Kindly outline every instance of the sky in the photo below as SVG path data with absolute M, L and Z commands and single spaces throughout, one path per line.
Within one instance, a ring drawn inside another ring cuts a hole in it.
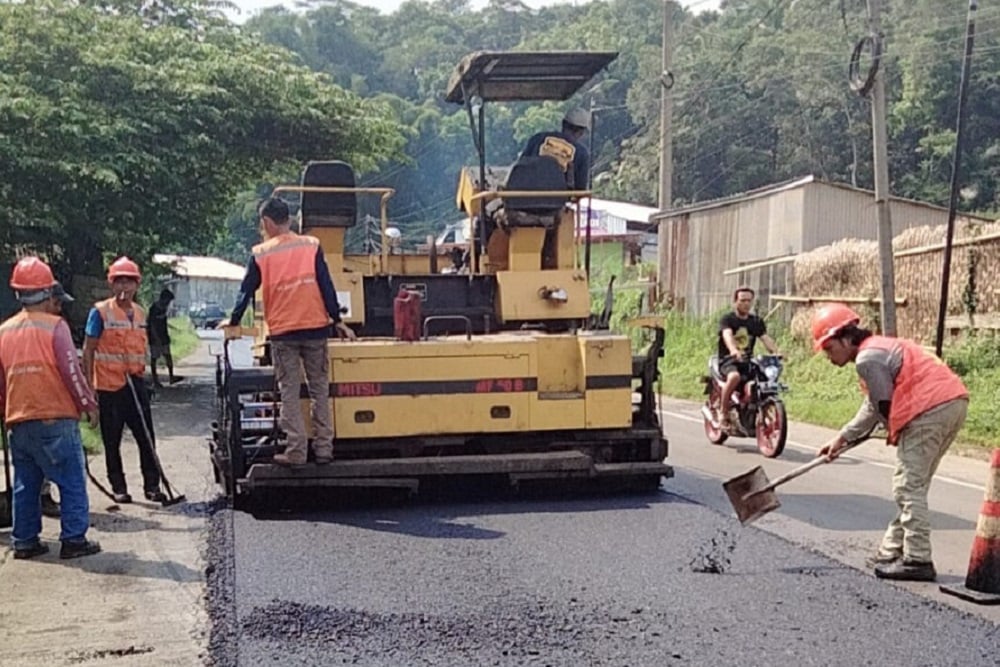
M 228 13 L 233 21 L 240 22 L 244 21 L 262 8 L 278 5 L 283 5 L 289 8 L 295 8 L 298 3 L 293 0 L 232 0 L 238 8 L 238 13 Z M 396 10 L 404 0 L 352 0 L 356 3 L 377 8 L 383 12 L 390 13 Z M 699 11 L 718 8 L 720 0 L 680 0 L 680 4 L 686 7 L 690 7 Z M 547 5 L 558 4 L 585 4 L 585 0 L 522 0 L 530 7 L 535 8 Z M 473 7 L 486 4 L 484 2 L 477 2 L 473 0 Z

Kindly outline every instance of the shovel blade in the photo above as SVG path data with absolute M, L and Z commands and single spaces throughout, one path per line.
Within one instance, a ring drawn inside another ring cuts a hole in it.
M 745 525 L 780 507 L 780 503 L 773 489 L 767 489 L 770 483 L 762 467 L 758 466 L 751 470 L 727 481 L 723 485 L 729 499 L 734 508 L 741 523 Z

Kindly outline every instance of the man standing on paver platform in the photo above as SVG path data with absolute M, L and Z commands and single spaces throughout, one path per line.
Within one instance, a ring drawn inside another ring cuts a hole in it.
M 327 343 L 331 333 L 331 325 L 342 338 L 354 340 L 356 335 L 341 319 L 338 300 L 318 238 L 292 232 L 289 208 L 280 198 L 270 198 L 259 209 L 262 230 L 267 240 L 254 247 L 229 326 L 238 326 L 257 289 L 263 287 L 264 318 L 268 327 L 276 380 L 281 394 L 281 425 L 288 437 L 287 449 L 272 458 L 277 465 L 300 466 L 307 463 L 308 443 L 299 397 L 303 368 L 312 408 L 312 423 L 315 433 L 313 445 L 316 464 L 326 464 L 332 462 L 332 418 L 329 399 L 329 355 Z
M 887 424 L 889 433 L 887 443 L 897 447 L 897 463 L 893 481 L 893 494 L 898 507 L 897 515 L 889 525 L 873 559 L 875 577 L 900 580 L 932 581 L 937 577 L 931 556 L 930 523 L 927 496 L 934 473 L 964 423 L 968 405 L 968 392 L 961 380 L 944 362 L 912 341 L 875 335 L 869 330 L 861 328 L 859 315 L 844 304 L 835 303 L 820 307 L 813 316 L 812 333 L 815 350 L 823 350 L 833 365 L 842 366 L 854 361 L 866 397 L 856 416 L 820 452 L 832 460 L 846 444 L 861 437 L 880 422 Z
M 4 414 L 4 428 L 9 428 L 11 453 L 14 465 L 13 546 L 15 559 L 26 559 L 46 554 L 50 548 L 39 540 L 41 526 L 40 488 L 45 477 L 55 483 L 60 492 L 61 508 L 60 558 L 67 559 L 99 553 L 100 544 L 85 537 L 89 526 L 89 507 L 84 470 L 83 449 L 78 420 L 82 412 L 95 427 L 98 421 L 97 403 L 83 376 L 68 326 L 54 311 L 52 298 L 55 281 L 51 269 L 37 257 L 26 257 L 15 265 L 10 283 L 23 307 L 21 311 L 0 325 L 0 406 Z

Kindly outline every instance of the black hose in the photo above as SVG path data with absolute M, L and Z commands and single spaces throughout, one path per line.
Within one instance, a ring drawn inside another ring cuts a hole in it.
M 872 35 L 860 39 L 856 45 L 850 58 L 848 76 L 851 88 L 861 96 L 866 97 L 872 90 L 879 67 L 882 54 L 882 40 L 881 35 Z M 861 76 L 861 56 L 868 49 L 871 53 L 871 63 L 866 74 Z

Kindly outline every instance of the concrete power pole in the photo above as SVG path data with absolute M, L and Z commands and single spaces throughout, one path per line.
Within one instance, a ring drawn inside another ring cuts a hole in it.
M 869 23 L 873 42 L 873 53 L 879 60 L 873 64 L 877 69 L 871 94 L 872 106 L 873 148 L 875 193 L 878 227 L 878 241 L 881 270 L 881 303 L 880 316 L 883 335 L 895 336 L 897 331 L 892 240 L 893 236 L 890 212 L 889 191 L 889 172 L 887 148 L 885 77 L 881 24 L 882 0 L 868 0 Z
M 673 174 L 672 141 L 673 101 L 672 95 L 673 79 L 672 69 L 673 23 L 674 4 L 672 0 L 664 0 L 663 7 L 662 55 L 661 94 L 660 157 L 658 207 L 661 211 L 670 208 L 672 203 L 672 182 Z M 668 283 L 670 257 L 669 252 L 669 227 L 662 219 L 658 227 L 658 293 L 660 301 L 664 301 L 666 287 Z

